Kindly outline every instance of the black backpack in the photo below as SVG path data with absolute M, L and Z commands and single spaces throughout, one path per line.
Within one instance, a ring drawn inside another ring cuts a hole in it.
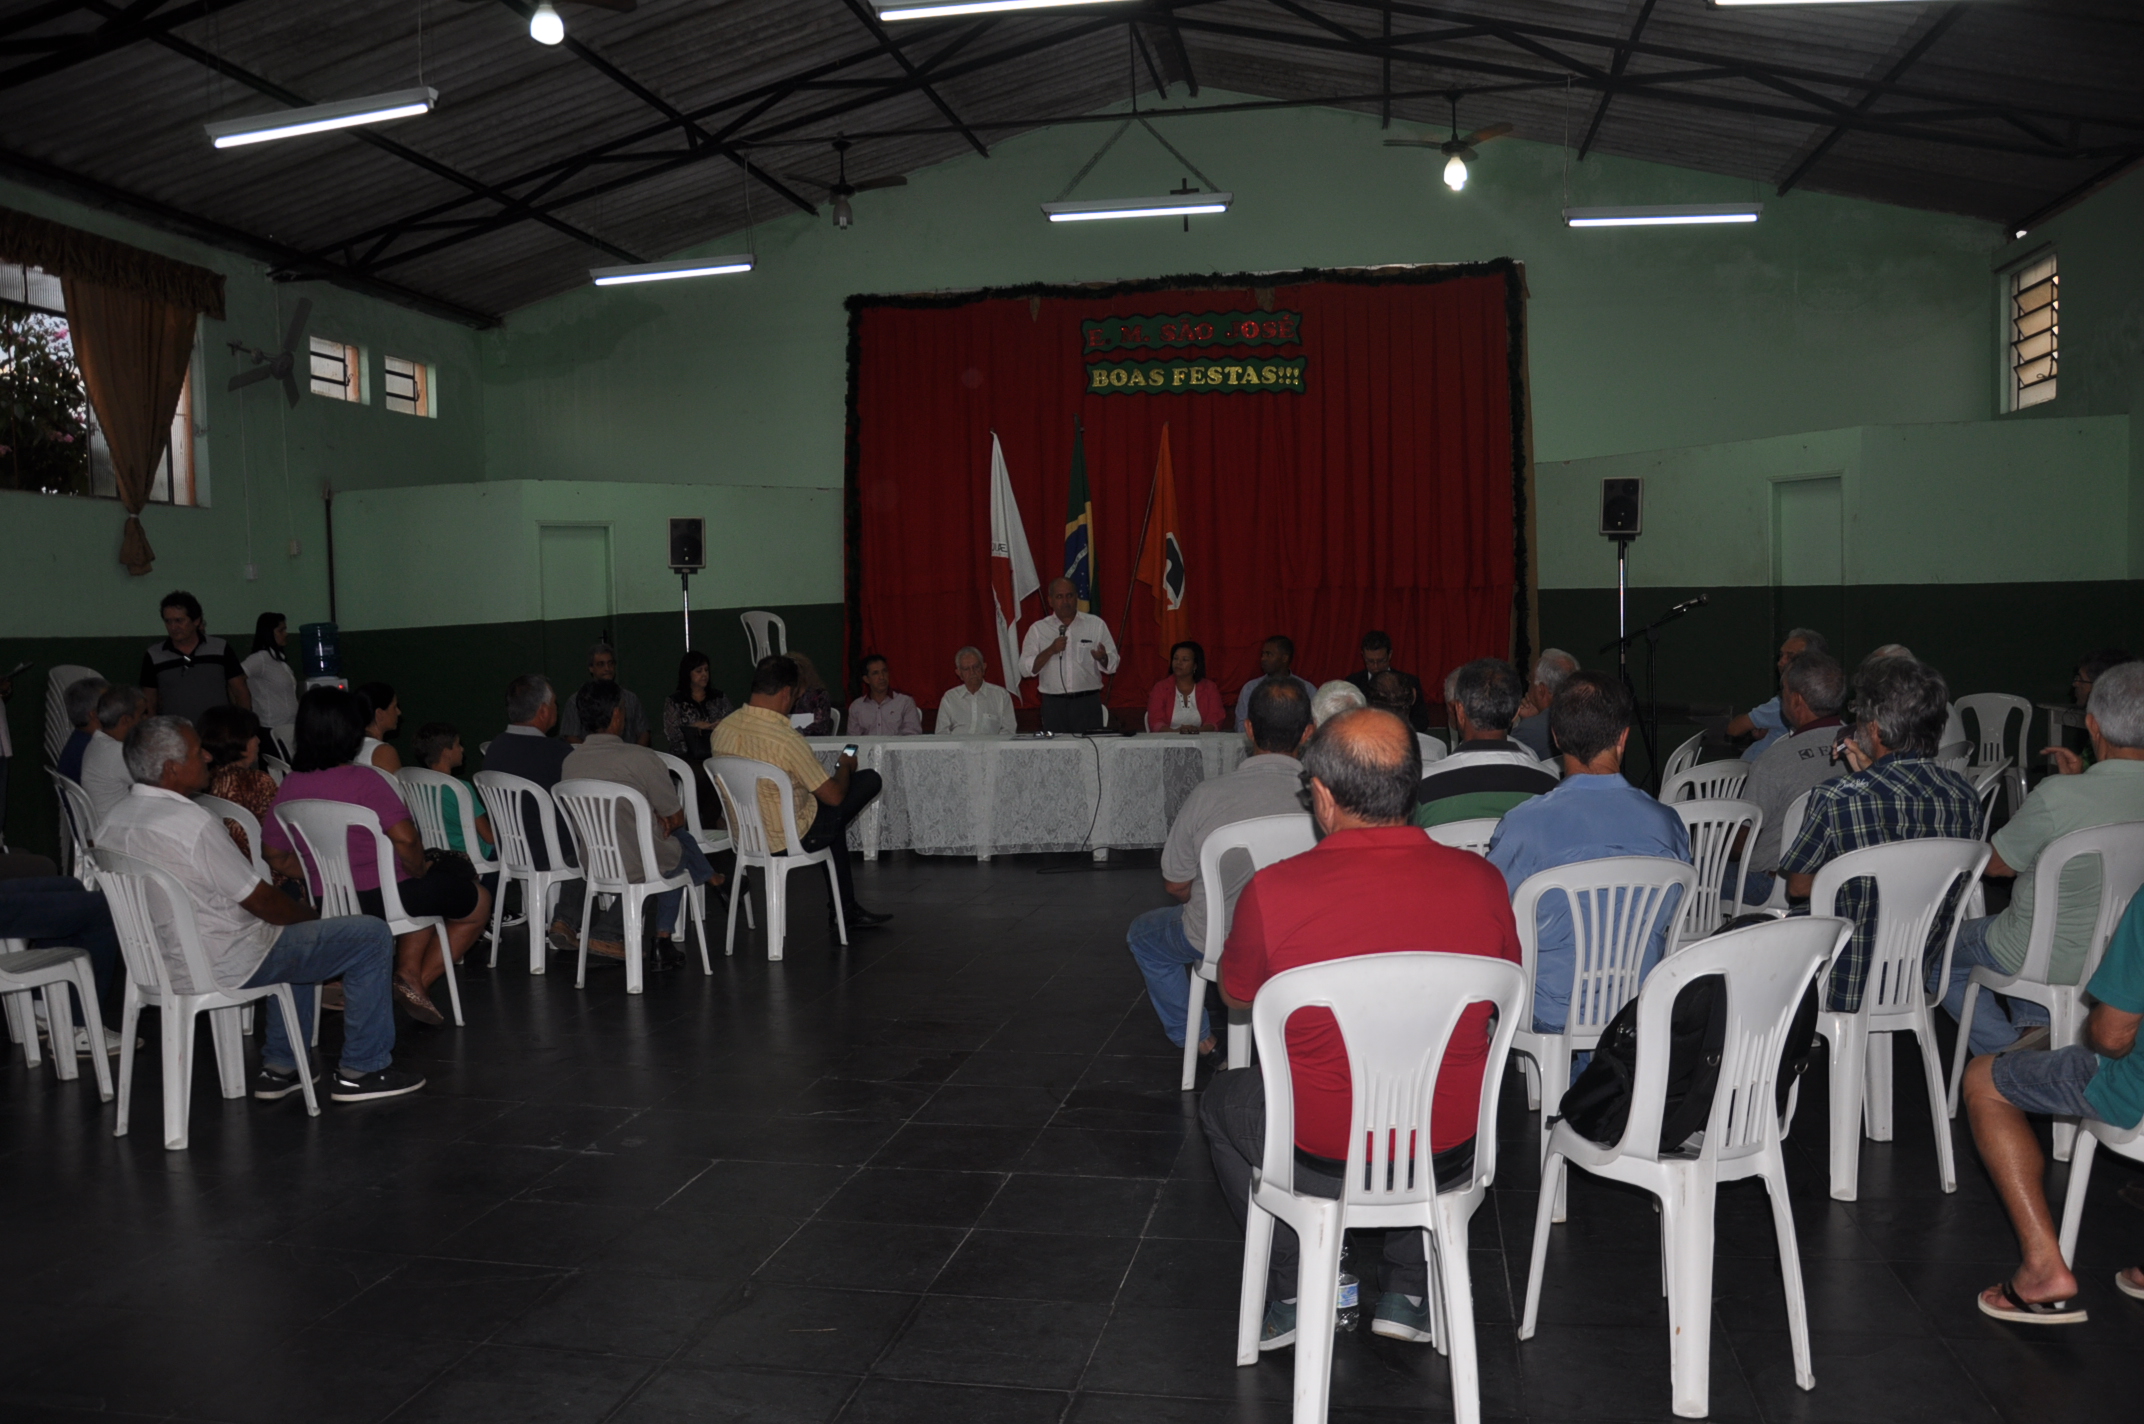
M 1659 1152 L 1672 1153 L 1707 1125 L 1713 1103 L 1723 1050 L 1726 1021 L 1725 977 L 1710 974 L 1689 984 L 1679 993 L 1672 1008 L 1669 1062 Z M 1608 1147 L 1621 1139 L 1626 1128 L 1635 1071 L 1637 999 L 1633 999 L 1612 1018 L 1587 1066 L 1564 1095 L 1560 1117 L 1587 1139 Z M 1777 1083 L 1777 1109 L 1783 1114 L 1794 1083 L 1807 1068 L 1813 1044 L 1819 985 L 1813 981 L 1797 1010 L 1784 1045 Z

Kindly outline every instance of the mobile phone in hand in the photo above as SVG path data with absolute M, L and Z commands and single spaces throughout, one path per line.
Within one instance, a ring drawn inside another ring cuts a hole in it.
M 844 747 L 842 755 L 853 759 L 858 753 L 858 745 L 854 743 L 850 743 Z

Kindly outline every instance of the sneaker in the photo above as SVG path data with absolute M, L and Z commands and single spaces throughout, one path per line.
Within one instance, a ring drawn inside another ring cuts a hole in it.
M 1296 1302 L 1269 1302 L 1266 1307 L 1258 1349 L 1262 1352 L 1289 1347 L 1295 1343 L 1297 1308 Z
M 264 1064 L 256 1073 L 253 1084 L 253 1095 L 257 1100 L 276 1101 L 300 1091 L 303 1087 L 297 1068 L 279 1069 Z M 312 1080 L 317 1084 L 319 1080 L 317 1072 Z
M 355 1073 L 339 1068 L 333 1076 L 330 1097 L 337 1102 L 354 1102 L 396 1097 L 416 1092 L 425 1086 L 426 1080 L 419 1074 L 391 1067 L 369 1073 Z
M 1381 1295 L 1373 1318 L 1372 1333 L 1388 1338 L 1415 1343 L 1434 1343 L 1430 1309 L 1427 1297 L 1416 1303 L 1403 1293 L 1388 1291 Z

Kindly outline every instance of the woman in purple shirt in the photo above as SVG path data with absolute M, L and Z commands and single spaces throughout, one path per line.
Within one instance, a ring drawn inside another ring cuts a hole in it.
M 316 688 L 303 695 L 297 711 L 293 768 L 277 792 L 274 807 L 300 800 L 335 801 L 373 811 L 392 846 L 398 890 L 404 911 L 411 916 L 441 916 L 447 921 L 448 943 L 457 965 L 487 926 L 490 896 L 474 878 L 466 862 L 443 860 L 429 865 L 416 827 L 392 780 L 373 766 L 351 763 L 366 735 L 366 709 L 360 696 L 337 688 Z M 398 937 L 394 989 L 396 998 L 413 1019 L 435 1026 L 444 1022 L 428 991 L 445 974 L 436 933 L 426 928 Z M 277 875 L 305 881 L 318 896 L 319 880 L 272 812 L 263 819 L 264 852 Z M 371 839 L 352 833 L 349 849 L 352 874 L 363 913 L 384 918 L 379 867 Z

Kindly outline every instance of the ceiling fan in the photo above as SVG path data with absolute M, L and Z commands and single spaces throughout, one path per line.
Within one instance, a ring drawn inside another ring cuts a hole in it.
M 1385 146 L 1434 148 L 1448 156 L 1442 179 L 1454 192 L 1462 190 L 1467 180 L 1467 163 L 1477 157 L 1474 146 L 1510 134 L 1514 126 L 1509 123 L 1492 124 L 1463 137 L 1457 133 L 1456 107 L 1460 96 L 1457 92 L 1448 95 L 1452 108 L 1451 137 L 1444 141 L 1425 139 L 1384 139 Z
M 845 230 L 853 224 L 854 214 L 848 199 L 858 192 L 906 185 L 904 176 L 883 177 L 852 184 L 846 178 L 845 155 L 852 142 L 844 138 L 838 138 L 831 143 L 839 159 L 839 176 L 834 184 L 828 185 L 822 180 L 804 175 L 791 173 L 784 175 L 798 182 L 827 189 L 832 202 L 834 227 Z
M 299 403 L 301 391 L 295 368 L 295 360 L 305 336 L 305 329 L 312 305 L 310 299 L 301 298 L 294 311 L 280 349 L 271 353 L 234 341 L 227 343 L 234 354 L 251 356 L 255 366 L 232 376 L 226 390 L 234 392 L 272 378 L 282 382 L 288 404 L 293 407 Z

